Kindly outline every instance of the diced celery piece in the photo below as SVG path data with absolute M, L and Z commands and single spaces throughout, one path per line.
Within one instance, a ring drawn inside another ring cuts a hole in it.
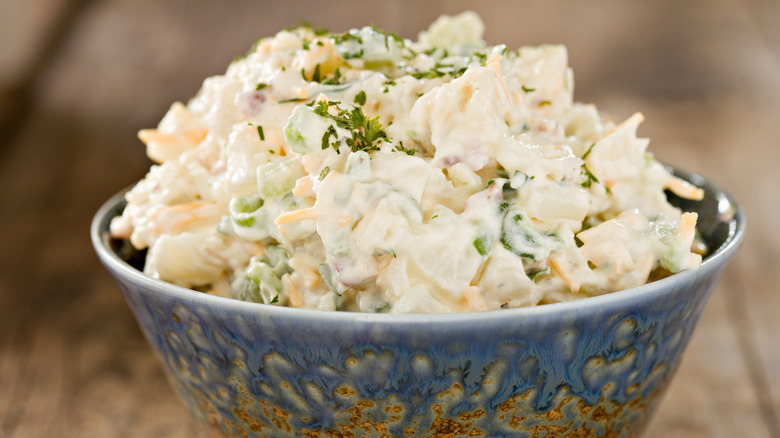
M 262 208 L 264 201 L 260 196 L 234 197 L 229 204 L 230 219 L 233 225 L 233 230 L 242 237 L 251 240 L 261 240 L 267 236 L 265 230 L 267 223 L 267 212 Z
M 273 268 L 274 274 L 280 277 L 287 272 L 291 272 L 288 263 L 290 256 L 288 252 L 282 247 L 275 245 L 266 245 L 265 249 L 266 253 L 262 260 L 265 263 Z
M 300 161 L 296 158 L 290 158 L 277 161 L 270 162 L 262 166 L 258 167 L 257 173 L 258 185 L 258 190 L 261 195 L 266 198 L 271 198 L 279 196 L 291 191 L 297 180 L 306 174 L 300 165 Z
M 492 242 L 490 238 L 487 234 L 480 234 L 473 240 L 473 245 L 479 254 L 484 257 L 488 255 L 492 246 Z
M 259 197 L 250 197 L 238 197 L 231 199 L 230 206 L 231 212 L 244 213 L 253 213 L 258 209 L 263 206 L 264 202 L 263 198 Z
M 317 150 L 321 150 L 322 136 L 331 125 L 330 121 L 316 114 L 312 108 L 304 105 L 300 105 L 295 108 L 289 118 L 284 128 L 285 138 L 286 141 L 293 151 L 302 154 L 312 152 Z
M 333 282 L 332 275 L 330 267 L 327 263 L 324 262 L 317 265 L 318 270 L 325 283 L 331 291 L 336 292 Z
M 519 257 L 533 261 L 538 261 L 546 259 L 557 242 L 553 236 L 541 232 L 535 228 L 531 220 L 515 205 L 512 205 L 507 208 L 502 226 L 501 241 L 504 247 Z
M 242 300 L 270 304 L 280 303 L 280 299 L 283 292 L 283 286 L 280 279 L 282 275 L 291 271 L 287 263 L 289 257 L 284 249 L 269 244 L 266 248 L 266 256 L 262 258 L 253 257 L 243 276 L 238 279 L 234 287 L 238 292 L 238 298 Z
M 282 286 L 281 281 L 274 273 L 272 268 L 264 262 L 260 262 L 252 265 L 248 268 L 246 273 L 247 277 L 257 283 L 261 288 L 265 287 L 273 289 L 277 293 L 282 292 Z

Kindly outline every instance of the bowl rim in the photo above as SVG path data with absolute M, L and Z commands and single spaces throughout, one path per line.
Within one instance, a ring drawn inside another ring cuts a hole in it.
M 698 174 L 671 168 L 676 174 L 698 186 L 726 198 L 733 213 L 727 238 L 719 248 L 705 259 L 699 269 L 680 272 L 659 280 L 632 288 L 574 300 L 537 306 L 506 309 L 445 313 L 425 313 L 403 314 L 347 312 L 304 309 L 250 302 L 202 293 L 147 276 L 120 258 L 108 245 L 107 229 L 113 216 L 109 216 L 132 186 L 127 187 L 110 197 L 98 210 L 92 220 L 90 228 L 91 241 L 99 258 L 109 271 L 129 282 L 173 299 L 186 302 L 198 302 L 219 307 L 228 311 L 249 312 L 312 320 L 346 322 L 419 323 L 423 322 L 460 323 L 471 321 L 482 321 L 509 318 L 544 317 L 551 314 L 607 309 L 613 306 L 644 299 L 671 289 L 672 283 L 690 284 L 699 277 L 712 275 L 734 255 L 744 239 L 746 220 L 744 211 L 736 199 L 718 185 Z

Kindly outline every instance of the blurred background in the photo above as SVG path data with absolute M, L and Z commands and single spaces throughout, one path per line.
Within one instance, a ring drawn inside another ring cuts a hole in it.
M 593 103 L 619 120 L 641 110 L 647 118 L 639 133 L 651 139 L 650 149 L 659 159 L 713 179 L 741 200 L 748 216 L 748 237 L 710 303 L 673 382 L 647 432 L 647 437 L 780 437 L 780 268 L 780 194 L 780 2 L 771 0 L 545 1 L 425 1 L 95 0 L 0 0 L 0 264 L 0 437 L 188 437 L 193 428 L 136 325 L 119 292 L 92 252 L 88 231 L 92 215 L 106 198 L 142 177 L 150 165 L 136 131 L 155 126 L 173 101 L 186 101 L 196 93 L 205 77 L 221 73 L 236 55 L 245 53 L 255 40 L 305 20 L 338 32 L 370 23 L 412 39 L 439 15 L 475 9 L 487 24 L 485 38 L 489 44 L 506 43 L 510 48 L 543 43 L 566 43 L 575 75 L 575 100 Z

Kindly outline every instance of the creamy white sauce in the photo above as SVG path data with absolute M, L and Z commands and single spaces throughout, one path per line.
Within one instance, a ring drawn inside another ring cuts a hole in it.
M 157 128 L 139 133 L 156 165 L 127 195 L 128 207 L 112 224 L 112 234 L 148 251 L 145 274 L 186 287 L 263 303 L 329 310 L 376 312 L 452 312 L 527 306 L 586 297 L 641 285 L 658 268 L 671 272 L 698 268 L 702 257 L 690 252 L 696 218 L 667 204 L 664 188 L 696 200 L 702 191 L 673 177 L 645 151 L 649 141 L 635 136 L 641 113 L 617 125 L 601 119 L 595 107 L 573 102 L 573 79 L 564 47 L 551 45 L 510 50 L 481 42 L 483 23 L 471 12 L 438 19 L 415 43 L 369 27 L 342 34 L 317 34 L 309 28 L 281 32 L 274 37 L 260 40 L 250 54 L 230 65 L 225 75 L 208 78 L 197 96 L 185 106 L 176 102 Z

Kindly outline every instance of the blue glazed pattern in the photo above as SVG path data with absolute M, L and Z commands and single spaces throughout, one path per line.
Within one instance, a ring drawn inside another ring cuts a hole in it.
M 97 216 L 92 231 L 101 259 L 116 278 L 145 335 L 163 363 L 170 380 L 192 413 L 213 436 L 323 437 L 404 436 L 418 437 L 503 436 L 532 437 L 584 436 L 627 437 L 640 435 L 676 367 L 707 301 L 743 235 L 744 219 L 737 208 L 730 212 L 732 223 L 725 228 L 711 225 L 721 233 L 722 248 L 697 271 L 680 274 L 631 290 L 580 301 L 532 308 L 452 315 L 375 315 L 309 311 L 260 305 L 208 296 L 146 278 L 110 252 L 109 241 L 100 238 L 111 216 L 122 208 L 117 198 Z

